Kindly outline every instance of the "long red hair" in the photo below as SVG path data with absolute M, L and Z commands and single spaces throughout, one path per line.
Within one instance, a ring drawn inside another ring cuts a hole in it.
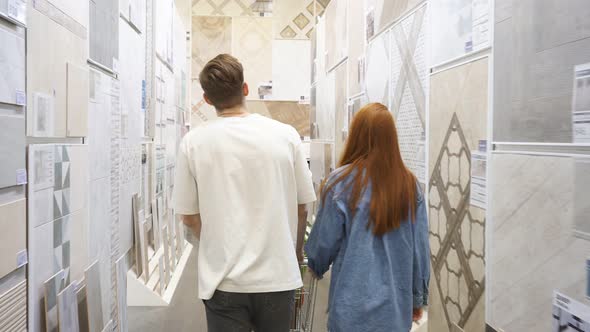
M 392 230 L 398 229 L 405 220 L 415 219 L 417 189 L 416 177 L 406 167 L 402 159 L 398 142 L 397 132 L 393 118 L 386 106 L 378 103 L 373 103 L 365 106 L 354 116 L 349 133 L 346 146 L 338 166 L 348 166 L 334 180 L 329 182 L 322 190 L 322 200 L 326 199 L 326 194 L 337 184 L 347 179 L 349 175 L 354 173 L 353 179 L 348 186 L 352 186 L 349 204 L 350 210 L 354 212 L 365 190 L 370 182 L 372 187 L 369 226 L 373 226 L 374 235 L 382 235 Z

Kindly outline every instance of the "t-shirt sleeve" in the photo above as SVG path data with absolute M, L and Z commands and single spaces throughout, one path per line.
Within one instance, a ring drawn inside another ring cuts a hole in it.
M 190 164 L 186 146 L 186 140 L 183 140 L 179 148 L 175 170 L 175 175 L 173 195 L 173 200 L 175 212 L 176 214 L 187 215 L 192 215 L 199 214 L 198 186 L 195 177 L 190 168 Z
M 306 204 L 314 202 L 316 199 L 315 191 L 313 186 L 312 175 L 308 165 L 307 160 L 305 156 L 304 147 L 300 141 L 296 146 L 295 159 L 295 171 L 297 186 L 297 194 L 298 204 Z

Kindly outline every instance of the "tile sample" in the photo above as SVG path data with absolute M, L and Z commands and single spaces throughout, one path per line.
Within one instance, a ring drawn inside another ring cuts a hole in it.
M 336 161 L 340 160 L 340 156 L 344 149 L 347 137 L 346 135 L 348 123 L 348 94 L 347 89 L 348 65 L 346 61 L 334 69 L 335 81 L 335 93 L 334 97 L 335 115 L 335 152 Z
M 19 24 L 26 25 L 27 4 L 26 0 L 15 0 L 17 1 L 9 0 L 0 0 L 0 16 L 13 20 L 19 23 Z
M 15 275 L 3 279 L 0 285 L 0 312 L 4 313 L 0 319 L 0 329 L 4 331 L 10 329 L 10 331 L 21 332 L 27 332 L 27 295 L 26 291 L 27 287 L 27 281 L 23 271 L 22 275 Z
M 167 288 L 171 278 L 171 271 L 170 250 L 170 246 L 168 232 L 168 225 L 164 225 L 161 230 L 163 245 L 164 249 L 163 254 L 164 258 L 164 262 L 165 276 L 164 282 Z
M 496 6 L 502 15 L 496 18 L 494 34 L 494 140 L 510 142 L 531 142 L 572 143 L 572 112 L 573 78 L 574 66 L 588 62 L 590 58 L 590 24 L 586 18 L 590 15 L 590 7 L 585 0 L 569 0 L 567 5 L 547 0 L 537 1 L 496 1 Z
M 348 42 L 347 46 L 348 52 L 348 75 L 349 95 L 353 96 L 365 91 L 361 83 L 361 75 L 363 75 L 364 69 L 364 58 L 366 45 L 364 32 L 365 28 L 365 14 L 363 1 L 353 0 L 347 0 L 348 4 L 348 20 L 347 24 L 348 28 Z
M 89 55 L 90 59 L 103 66 L 113 71 L 117 72 L 119 53 L 119 9 L 118 0 L 90 0 L 90 13 L 89 36 Z
M 390 39 L 390 32 L 382 34 L 369 43 L 367 50 L 366 61 L 367 70 L 366 75 L 366 91 L 369 102 L 377 102 L 389 106 L 390 92 L 390 64 L 391 60 Z
M 88 3 L 78 1 L 60 0 L 45 0 L 47 1 L 60 11 L 82 26 L 88 29 L 89 19 L 89 10 Z
M 486 317 L 488 323 L 496 328 L 508 331 L 541 331 L 547 328 L 548 323 L 538 317 L 552 317 L 553 290 L 558 290 L 578 301 L 583 301 L 587 279 L 583 265 L 590 248 L 590 242 L 574 236 L 572 232 L 575 220 L 575 211 L 583 206 L 575 206 L 576 160 L 568 157 L 507 154 L 493 154 L 491 170 L 493 174 L 490 193 L 494 199 L 491 209 L 493 221 L 491 233 L 489 272 L 488 302 L 490 315 Z M 590 205 L 586 199 L 586 208 Z
M 317 101 L 315 119 L 316 123 L 315 129 L 315 137 L 320 140 L 333 141 L 335 138 L 335 122 L 336 82 L 336 76 L 334 72 L 331 72 L 325 77 L 320 78 L 317 83 L 317 87 L 316 91 L 321 91 L 316 95 Z
M 102 178 L 109 177 L 111 172 L 111 130 L 115 130 L 111 126 L 111 108 L 112 104 L 111 95 L 111 83 L 112 78 L 94 69 L 90 69 L 89 73 L 90 91 L 90 100 L 88 110 L 88 136 L 85 140 L 88 142 L 89 158 L 89 177 L 91 181 Z
M 123 332 L 127 332 L 129 330 L 128 326 L 127 303 L 127 273 L 129 269 L 125 256 L 123 256 L 117 260 L 116 265 L 116 270 L 117 278 L 116 276 L 117 290 L 117 314 L 119 331 Z
M 89 332 L 102 332 L 105 324 L 102 308 L 102 298 L 100 270 L 98 261 L 94 261 L 85 271 L 86 293 L 87 306 L 89 322 Z
M 373 11 L 374 19 L 374 32 L 376 34 L 386 29 L 389 25 L 393 23 L 406 13 L 414 8 L 424 0 L 398 0 L 394 1 L 388 0 L 365 0 L 365 11 Z
M 244 69 L 245 82 L 249 84 L 251 94 L 246 99 L 259 99 L 258 92 L 258 88 L 261 83 L 271 81 L 272 77 L 272 26 L 273 22 L 272 18 L 258 17 L 233 17 L 232 40 L 232 54 L 242 62 Z
M 58 319 L 59 331 L 79 332 L 79 326 L 78 303 L 75 284 L 71 284 L 62 290 L 57 296 L 57 305 Z
M 120 13 L 123 18 L 136 29 L 141 32 L 143 32 L 145 28 L 146 14 L 146 0 L 119 0 Z
M 328 71 L 333 69 L 338 63 L 348 56 L 348 9 L 348 1 L 344 0 L 339 1 L 331 1 L 327 7 L 325 12 L 326 34 L 330 38 L 326 38 L 326 49 L 327 53 L 326 62 L 326 68 Z
M 21 27 L 14 25 L 4 21 L 0 21 L 0 44 L 4 46 L 0 50 L 0 103 L 23 105 L 26 101 L 25 88 L 25 29 Z
M 141 223 L 140 228 L 141 228 L 140 233 L 141 257 L 143 269 L 144 281 L 147 283 L 150 277 L 150 272 L 148 254 L 148 236 L 149 232 L 148 225 L 145 221 Z
M 31 105 L 27 109 L 27 135 L 37 137 L 67 137 L 67 93 L 68 63 L 80 67 L 85 67 L 88 57 L 87 30 L 73 19 L 62 12 L 46 0 L 29 2 L 27 40 L 27 105 Z M 46 52 L 49 48 L 53 52 Z
M 139 277 L 144 273 L 144 269 L 142 257 L 142 247 L 141 240 L 140 236 L 143 231 L 142 222 L 140 219 L 139 202 L 139 198 L 137 194 L 134 194 L 132 198 L 132 206 L 134 237 L 134 247 L 135 271 L 138 277 Z
M 26 199 L 23 198 L 15 201 L 0 205 L 0 229 L 2 229 L 2 254 L 0 257 L 0 279 L 12 272 L 17 268 L 17 255 L 27 249 L 26 242 Z
M 319 188 L 322 184 L 328 177 L 335 168 L 335 162 L 333 154 L 334 148 L 334 144 L 329 143 L 317 142 L 312 141 L 310 148 L 310 163 L 312 175 L 312 179 L 315 187 Z
M 53 275 L 52 277 L 45 281 L 44 286 L 44 290 L 45 322 L 46 332 L 58 332 L 59 330 L 58 314 L 57 295 L 65 288 L 66 284 L 66 276 L 64 270 L 60 270 L 57 274 Z
M 231 54 L 232 50 L 232 18 L 219 16 L 193 16 L 192 19 L 192 72 L 192 77 L 197 79 L 205 64 L 219 54 Z
M 66 80 L 66 100 L 67 122 L 67 137 L 83 137 L 88 135 L 88 114 L 89 92 L 89 72 L 87 66 L 81 67 L 71 63 L 67 63 L 66 68 L 67 77 Z
M 254 15 L 250 7 L 256 0 L 192 0 L 192 16 L 242 16 L 249 16 Z
M 173 16 L 175 6 L 173 0 L 162 0 L 154 2 L 155 10 L 154 19 L 158 27 L 155 32 L 155 50 L 160 59 L 168 64 L 168 65 L 173 66 Z
M 159 295 L 163 295 L 166 288 L 165 280 L 164 265 L 164 257 L 162 254 L 159 258 L 158 266 L 159 278 Z
M 309 84 L 311 66 L 310 59 L 310 40 L 272 40 L 272 80 L 273 84 L 272 91 L 272 95 L 270 99 L 284 101 L 299 101 L 309 99 L 310 82 Z
M 300 102 L 282 101 L 247 101 L 246 106 L 251 113 L 259 114 L 289 125 L 295 128 L 302 137 L 309 136 L 309 113 L 310 115 L 309 105 L 298 103 Z
M 490 46 L 490 35 L 491 21 L 489 13 L 490 5 L 490 0 L 436 0 L 431 2 L 432 14 L 432 61 L 434 66 L 445 62 L 482 49 Z
M 430 94 L 430 119 L 431 123 L 429 135 L 430 157 L 429 203 L 430 227 L 429 233 L 431 249 L 432 273 L 430 289 L 431 299 L 428 324 L 430 331 L 454 331 L 454 325 L 467 331 L 483 330 L 485 325 L 484 317 L 485 289 L 485 229 L 486 225 L 485 210 L 470 205 L 471 183 L 471 152 L 478 150 L 479 141 L 487 138 L 488 94 L 488 58 L 442 71 L 432 76 Z
M 9 187 L 25 183 L 19 179 L 19 175 L 25 175 L 25 182 L 26 178 L 25 170 L 26 168 L 25 161 L 26 146 L 25 127 L 25 119 L 23 110 L 20 107 L 0 104 L 0 188 Z
M 110 178 L 106 177 L 98 180 L 91 181 L 89 187 L 90 191 L 89 218 L 89 236 L 92 240 L 88 244 L 90 261 L 97 261 L 100 272 L 101 282 L 101 289 L 102 309 L 105 321 L 110 317 L 109 313 L 111 309 L 113 295 L 112 284 L 112 256 L 113 252 L 112 239 L 111 200 L 111 195 Z
M 281 0 L 273 3 L 273 7 L 272 11 L 274 24 L 273 23 L 274 36 L 274 40 L 283 39 L 293 40 L 298 39 L 310 39 L 310 33 L 313 29 L 315 19 L 314 0 L 307 0 L 303 1 L 299 0 Z
M 396 124 L 402 157 L 406 165 L 423 184 L 426 180 L 425 150 L 426 108 L 426 100 L 428 72 L 428 67 L 426 61 L 426 31 L 428 14 L 426 6 L 421 6 L 411 15 L 394 25 L 391 31 L 392 44 L 391 49 L 391 104 L 390 109 L 394 116 Z

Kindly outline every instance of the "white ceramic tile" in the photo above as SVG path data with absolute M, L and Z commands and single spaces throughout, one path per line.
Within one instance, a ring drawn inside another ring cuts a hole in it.
M 272 94 L 272 99 L 279 100 L 288 100 L 299 101 L 302 97 L 309 98 L 309 92 L 310 86 L 309 81 L 311 65 L 310 60 L 310 41 L 306 40 L 297 41 L 293 40 L 272 40 L 273 51 L 272 74 L 273 87 Z
M 82 67 L 71 63 L 67 63 L 66 96 L 67 126 L 67 136 L 72 137 L 83 137 L 87 136 L 88 130 L 88 113 L 89 91 L 89 72 L 87 66 Z
M 2 255 L 0 258 L 0 279 L 17 268 L 17 254 L 27 249 L 26 242 L 26 199 L 23 198 L 0 206 L 0 229 L 2 229 Z
M 111 168 L 111 153 L 110 148 L 112 135 L 111 134 L 111 96 L 104 93 L 101 87 L 110 78 L 96 70 L 90 69 L 90 75 L 91 89 L 95 90 L 94 99 L 89 103 L 88 116 L 88 135 L 87 139 L 89 152 L 89 177 L 90 181 L 110 176 Z
M 330 37 L 326 39 L 326 46 L 327 56 L 326 69 L 330 70 L 348 55 L 348 26 L 347 22 L 348 8 L 348 1 L 343 0 L 339 1 L 331 1 L 325 11 L 326 27 L 326 34 Z
M 25 46 L 24 29 L 2 21 L 0 24 L 0 44 L 4 46 L 0 50 L 0 102 L 12 104 L 23 104 L 26 102 L 25 89 Z M 23 99 L 21 102 L 16 99 Z

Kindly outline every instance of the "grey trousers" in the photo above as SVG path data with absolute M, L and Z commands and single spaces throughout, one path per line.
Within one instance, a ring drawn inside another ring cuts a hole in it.
M 210 300 L 204 300 L 208 328 L 208 332 L 289 332 L 294 304 L 294 291 L 267 293 L 230 293 L 217 290 Z

